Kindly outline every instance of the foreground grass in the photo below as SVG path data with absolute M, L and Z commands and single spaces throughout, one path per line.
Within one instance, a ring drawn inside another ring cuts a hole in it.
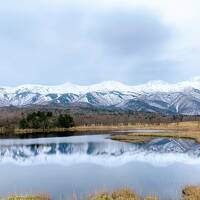
M 37 196 L 32 195 L 20 196 L 15 195 L 17 196 L 11 196 L 5 199 L 8 200 L 51 200 L 51 199 L 50 195 L 45 195 L 41 194 L 43 195 L 35 195 Z
M 141 197 L 136 193 L 131 190 L 127 189 L 122 189 L 109 193 L 102 193 L 98 194 L 95 196 L 90 198 L 89 200 L 160 200 L 156 197 L 150 196 L 148 196 L 144 198 Z M 200 200 L 200 186 L 188 186 L 182 190 L 182 196 L 180 200 Z M 178 199 L 173 199 L 176 200 Z
M 156 197 L 149 197 L 151 196 L 144 198 L 142 198 L 137 194 L 133 191 L 128 189 L 121 189 L 110 193 L 106 192 L 95 195 L 94 196 L 89 198 L 89 200 L 158 200 L 158 198 Z
M 184 190 L 183 188 L 182 194 L 183 192 L 183 196 L 182 200 L 200 200 L 200 186 L 190 186 L 186 187 Z
M 129 189 L 125 188 L 110 192 L 103 192 L 92 195 L 91 195 L 87 198 L 81 200 L 160 200 L 155 196 L 148 196 L 143 198 L 141 197 L 135 192 Z M 200 200 L 200 186 L 187 186 L 189 187 L 185 187 L 182 191 L 182 196 L 180 200 Z M 50 196 L 48 195 L 39 195 L 33 196 L 29 195 L 31 196 L 12 196 L 5 199 L 6 200 L 51 200 Z M 78 198 L 77 197 L 73 195 L 73 197 L 69 200 L 78 200 Z M 64 199 L 62 200 L 66 200 L 68 199 Z M 173 199 L 176 200 L 178 199 Z

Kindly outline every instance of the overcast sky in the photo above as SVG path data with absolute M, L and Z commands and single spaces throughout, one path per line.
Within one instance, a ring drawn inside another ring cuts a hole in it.
M 54 85 L 69 82 L 86 85 L 109 80 L 120 81 L 131 85 L 144 83 L 151 80 L 162 80 L 170 82 L 176 82 L 189 79 L 200 74 L 200 0 L 27 0 L 7 0 L 0 3 L 0 85 L 13 86 L 23 84 L 45 84 Z

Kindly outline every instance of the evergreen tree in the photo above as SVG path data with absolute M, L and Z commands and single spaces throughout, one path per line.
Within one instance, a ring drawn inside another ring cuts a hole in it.
M 61 115 L 63 114 L 59 115 L 58 120 L 58 126 L 61 127 L 68 128 L 74 126 L 74 122 L 72 117 L 71 116 L 67 114 L 63 115 Z
M 29 126 L 27 120 L 23 118 L 20 122 L 19 127 L 20 125 L 20 128 L 24 129 L 29 128 Z
M 23 129 L 30 128 L 36 129 L 43 128 L 41 129 L 46 129 L 50 127 L 52 128 L 56 126 L 66 128 L 74 126 L 74 122 L 72 117 L 71 116 L 66 114 L 64 115 L 60 115 L 57 117 L 53 117 L 53 116 L 52 112 L 47 112 L 47 113 L 39 111 L 28 114 L 26 118 L 25 119 L 23 115 L 23 119 L 19 122 L 19 127 Z

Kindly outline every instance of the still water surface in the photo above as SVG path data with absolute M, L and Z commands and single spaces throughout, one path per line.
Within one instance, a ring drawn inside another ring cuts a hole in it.
M 164 139 L 162 138 L 154 140 L 145 144 L 135 144 L 113 141 L 109 139 L 109 135 L 92 135 L 88 136 L 57 137 L 33 139 L 8 139 L 0 140 L 0 192 L 1 196 L 6 196 L 10 194 L 44 193 L 45 192 L 50 193 L 54 199 L 60 199 L 63 197 L 68 197 L 73 193 L 83 196 L 94 191 L 100 191 L 105 188 L 111 190 L 126 186 L 135 190 L 141 195 L 156 194 L 162 199 L 172 199 L 180 197 L 181 193 L 181 188 L 190 184 L 200 184 L 200 146 L 193 141 L 185 140 Z

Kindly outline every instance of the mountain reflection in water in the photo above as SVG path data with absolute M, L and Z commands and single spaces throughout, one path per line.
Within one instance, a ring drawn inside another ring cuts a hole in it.
M 188 164 L 200 164 L 200 145 L 191 140 L 171 139 L 162 138 L 154 139 L 150 142 L 146 143 L 135 144 L 113 141 L 109 139 L 109 135 L 98 135 L 94 136 L 79 136 L 73 137 L 49 138 L 15 140 L 9 139 L 0 141 L 0 164 L 10 163 L 9 162 L 21 165 L 35 165 L 39 164 L 52 163 L 66 165 L 71 165 L 81 163 L 91 163 L 108 167 L 120 166 L 133 161 L 146 162 L 155 165 L 163 166 L 178 162 Z

